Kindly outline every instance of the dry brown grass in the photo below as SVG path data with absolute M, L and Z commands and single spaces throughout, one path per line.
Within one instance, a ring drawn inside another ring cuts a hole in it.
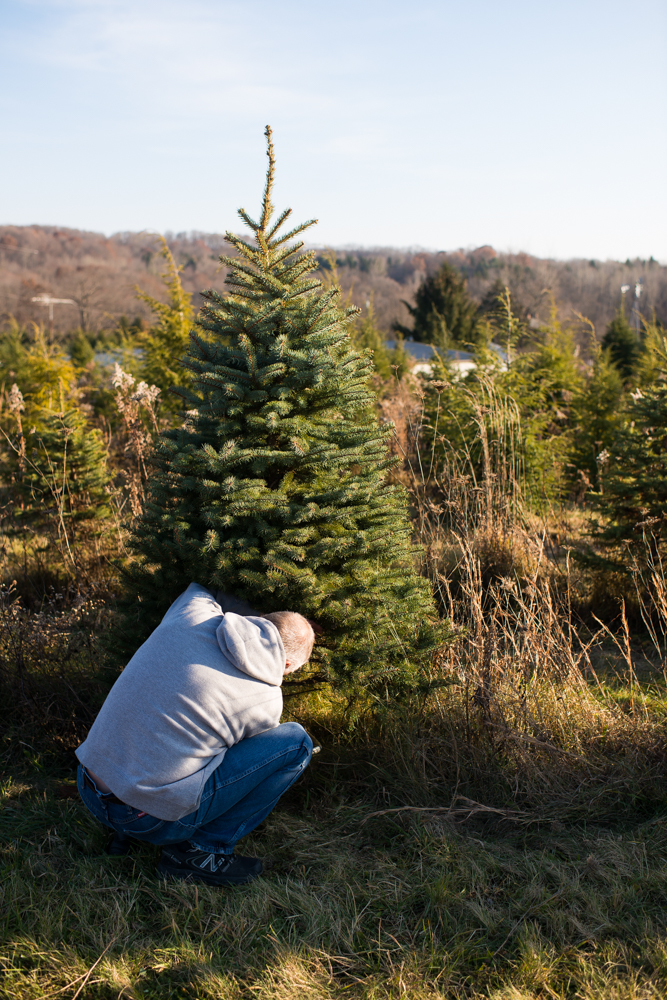
M 91 592 L 84 592 L 66 602 L 63 595 L 54 591 L 35 608 L 26 605 L 18 597 L 13 586 L 0 587 L 0 713 L 5 743 L 10 749 L 31 746 L 37 759 L 46 750 L 68 756 L 85 735 L 96 715 L 108 689 L 109 681 L 101 669 L 97 639 L 109 615 L 105 601 Z
M 75 698 L 91 713 L 104 683 L 93 670 L 96 604 L 66 613 L 58 603 L 31 613 L 6 594 L 0 605 L 0 679 L 14 739 L 4 741 L 0 850 L 3 866 L 0 884 L 0 996 L 18 1000 L 117 1000 L 287 1000 L 304 997 L 314 1000 L 654 1000 L 667 995 L 667 838 L 665 822 L 667 759 L 664 640 L 667 629 L 667 593 L 660 567 L 652 566 L 654 601 L 643 609 L 653 631 L 643 648 L 625 618 L 578 625 L 572 608 L 579 583 L 566 552 L 567 512 L 541 520 L 526 509 L 511 462 L 498 472 L 489 458 L 491 478 L 475 481 L 463 462 L 426 468 L 407 461 L 400 475 L 412 491 L 415 532 L 424 545 L 424 568 L 459 634 L 426 669 L 424 691 L 349 734 L 342 703 L 322 691 L 289 708 L 325 746 L 302 782 L 242 848 L 269 861 L 265 877 L 237 892 L 162 883 L 155 878 L 155 850 L 143 846 L 133 858 L 111 859 L 101 853 L 105 835 L 76 799 L 56 797 L 69 765 L 66 756 L 45 756 L 43 734 L 62 732 L 62 747 L 71 747 L 87 721 Z M 414 397 L 394 400 L 406 420 L 401 447 L 408 457 L 419 438 Z
M 622 601 L 617 603 L 617 620 L 577 620 L 576 607 L 581 604 L 581 574 L 570 558 L 568 542 L 582 526 L 580 512 L 561 509 L 538 517 L 525 502 L 521 486 L 521 469 L 512 437 L 518 432 L 514 406 L 487 393 L 489 412 L 478 420 L 482 466 L 474 466 L 470 452 L 430 463 L 420 451 L 420 394 L 405 379 L 388 413 L 399 423 L 395 446 L 404 459 L 400 475 L 411 492 L 416 533 L 423 550 L 423 572 L 430 577 L 442 610 L 456 625 L 459 639 L 445 647 L 430 667 L 428 679 L 435 693 L 423 703 L 412 703 L 390 734 L 384 730 L 376 744 L 384 766 L 405 777 L 391 798 L 391 806 L 441 808 L 443 819 L 467 814 L 460 795 L 506 811 L 513 822 L 603 821 L 652 810 L 664 803 L 667 772 L 667 735 L 664 706 L 667 611 L 665 577 L 661 566 L 652 565 L 650 586 L 637 586 L 638 601 L 653 645 L 647 658 L 645 638 L 631 635 Z

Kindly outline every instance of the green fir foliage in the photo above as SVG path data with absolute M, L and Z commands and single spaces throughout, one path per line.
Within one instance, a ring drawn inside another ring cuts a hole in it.
M 571 408 L 582 383 L 571 330 L 563 329 L 554 306 L 549 324 L 542 329 L 530 350 L 515 355 L 513 345 L 523 332 L 522 325 L 512 311 L 510 295 L 506 293 L 489 329 L 494 340 L 505 344 L 510 360 L 509 366 L 501 364 L 496 354 L 481 344 L 476 351 L 477 368 L 462 378 L 453 378 L 451 369 L 441 357 L 435 368 L 433 381 L 426 384 L 424 443 L 428 452 L 447 460 L 454 456 L 463 457 L 477 484 L 490 478 L 517 479 L 528 502 L 535 508 L 560 496 L 563 487 L 562 470 L 571 440 Z
M 85 333 L 81 330 L 76 331 L 69 344 L 69 353 L 73 363 L 80 368 L 85 368 L 93 362 L 95 357 L 95 351 L 90 336 Z
M 620 372 L 611 359 L 609 350 L 597 347 L 592 369 L 587 381 L 576 397 L 572 409 L 573 435 L 569 458 L 571 473 L 576 494 L 583 498 L 590 489 L 599 490 L 601 485 L 599 456 L 604 454 L 612 445 L 623 418 L 624 400 L 623 382 Z
M 65 401 L 74 393 L 80 372 L 59 345 L 48 344 L 42 327 L 34 326 L 31 334 L 11 319 L 0 340 L 0 384 L 7 394 L 15 383 L 22 394 L 26 426 L 41 428 L 42 415 L 57 411 L 63 412 L 66 408 Z M 0 423 L 6 422 L 8 411 L 3 408 Z
M 661 378 L 652 386 L 632 394 L 626 417 L 609 452 L 601 457 L 601 489 L 596 498 L 598 507 L 605 516 L 596 539 L 613 547 L 631 546 L 632 562 L 645 556 L 664 559 L 667 534 L 667 366 Z
M 161 236 L 161 254 L 166 262 L 166 270 L 161 277 L 168 292 L 168 302 L 164 303 L 139 289 L 136 290 L 138 298 L 149 306 L 158 321 L 140 339 L 142 359 L 138 374 L 150 385 L 155 385 L 161 390 L 160 405 L 161 411 L 176 414 L 181 407 L 181 399 L 169 390 L 191 385 L 190 375 L 180 362 L 189 345 L 189 337 L 194 321 L 194 316 L 191 300 L 192 296 L 184 291 L 180 277 L 180 269 L 175 262 L 166 240 Z
M 630 325 L 625 314 L 625 309 L 621 307 L 608 327 L 602 342 L 602 347 L 609 350 L 611 359 L 616 366 L 624 382 L 629 382 L 635 373 L 641 354 L 641 345 L 637 335 Z
M 24 438 L 22 421 L 17 419 L 18 433 L 11 439 L 13 446 L 6 453 L 2 477 L 14 502 L 14 528 L 20 530 L 28 524 L 35 531 L 47 531 L 55 525 L 57 531 L 64 532 L 71 544 L 83 532 L 86 536 L 102 533 L 106 519 L 110 516 L 108 486 L 110 480 L 106 450 L 100 431 L 89 426 L 80 408 L 73 406 L 63 412 L 42 413 L 39 429 L 33 427 Z
M 667 331 L 664 326 L 655 319 L 644 324 L 642 350 L 635 371 L 635 382 L 642 388 L 651 386 L 657 381 L 661 380 L 664 373 L 667 369 Z
M 392 364 L 401 364 L 395 361 L 393 356 L 395 352 L 388 349 L 386 345 L 385 337 L 377 327 L 372 299 L 369 301 L 366 313 L 359 321 L 354 332 L 354 340 L 357 347 L 360 351 L 371 351 L 376 372 L 385 380 L 393 376 Z
M 166 432 L 155 459 L 151 493 L 133 536 L 134 563 L 127 571 L 128 590 L 119 627 L 119 641 L 129 655 L 158 622 L 170 603 L 191 580 L 241 596 L 262 612 L 292 608 L 316 620 L 324 630 L 315 652 L 325 676 L 351 695 L 401 689 L 417 683 L 418 649 L 432 650 L 446 632 L 436 619 L 430 584 L 416 572 L 405 490 L 391 481 L 388 447 L 392 427 L 379 425 L 370 384 L 371 358 L 354 350 L 348 331 L 357 309 L 339 307 L 339 288 L 324 290 L 311 276 L 318 262 L 292 240 L 314 223 L 309 222 L 282 233 L 289 209 L 272 222 L 273 147 L 267 126 L 269 166 L 259 222 L 238 212 L 255 237 L 250 243 L 229 232 L 225 236 L 237 254 L 226 258 L 228 295 L 209 291 L 184 363 L 197 391 L 180 390 L 189 411 L 187 426 Z
M 416 292 L 414 305 L 405 304 L 413 320 L 413 329 L 397 323 L 393 328 L 404 336 L 445 349 L 454 347 L 463 348 L 478 341 L 481 333 L 478 321 L 478 306 L 468 293 L 465 279 L 449 263 L 444 263 L 435 274 L 427 277 Z

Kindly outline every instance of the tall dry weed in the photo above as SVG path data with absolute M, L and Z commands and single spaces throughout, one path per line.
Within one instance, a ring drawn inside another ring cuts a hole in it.
M 108 612 L 103 601 L 92 593 L 79 595 L 73 603 L 64 600 L 64 595 L 53 591 L 37 610 L 28 607 L 19 599 L 13 586 L 0 587 L 0 713 L 6 738 L 14 734 L 14 749 L 23 740 L 49 747 L 67 750 L 79 744 L 94 719 L 108 686 L 99 669 L 100 660 L 97 639 L 104 626 Z
M 145 486 L 149 478 L 148 464 L 154 438 L 159 432 L 157 412 L 158 397 L 161 391 L 157 386 L 142 381 L 135 386 L 135 378 L 116 363 L 111 381 L 115 391 L 114 400 L 123 425 L 125 439 L 123 449 L 127 462 L 118 472 L 123 489 L 116 489 L 111 495 L 115 505 L 119 526 L 124 512 L 125 501 L 129 502 L 131 516 L 135 518 L 141 514 L 145 500 Z
M 551 545 L 548 517 L 536 517 L 523 496 L 517 419 L 513 403 L 488 392 L 477 422 L 480 463 L 472 460 L 471 450 L 448 454 L 438 460 L 420 450 L 423 394 L 418 388 L 407 401 L 397 394 L 393 413 L 406 418 L 396 435 L 396 448 L 403 458 L 402 477 L 412 496 L 415 532 L 423 553 L 423 572 L 430 577 L 442 608 L 457 628 L 458 640 L 444 648 L 432 666 L 430 679 L 436 692 L 392 734 L 390 754 L 407 781 L 399 786 L 407 809 L 425 809 L 424 816 L 454 818 L 479 813 L 479 799 L 517 821 L 584 819 L 608 820 L 662 801 L 667 767 L 667 735 L 662 717 L 651 713 L 637 681 L 637 660 L 643 654 L 632 639 L 624 612 L 614 624 L 599 621 L 593 628 L 575 620 L 569 555 Z M 667 587 L 662 566 L 650 565 L 651 587 L 642 587 L 645 619 L 664 670 L 667 629 Z

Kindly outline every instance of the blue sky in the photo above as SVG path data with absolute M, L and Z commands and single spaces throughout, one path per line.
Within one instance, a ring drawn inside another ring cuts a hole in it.
M 667 261 L 666 173 L 667 169 L 667 4 L 662 0 L 550 0 L 399 0 L 343 0 L 329 4 L 293 0 L 2 0 L 0 7 L 0 223 L 53 224 L 110 232 L 122 230 L 222 231 L 238 227 L 236 208 L 257 212 L 265 167 L 263 127 L 272 124 L 278 160 L 276 207 L 292 206 L 296 219 L 319 218 L 311 240 L 331 245 L 410 246 L 444 249 L 491 244 L 501 250 L 526 250 L 543 256 L 617 258 L 654 256 Z

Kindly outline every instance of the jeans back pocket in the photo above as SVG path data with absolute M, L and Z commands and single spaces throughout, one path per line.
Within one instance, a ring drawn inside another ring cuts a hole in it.
M 109 820 L 116 829 L 121 829 L 128 836 L 142 839 L 154 833 L 164 826 L 166 821 L 154 817 L 142 811 L 126 805 L 110 803 L 107 805 Z

